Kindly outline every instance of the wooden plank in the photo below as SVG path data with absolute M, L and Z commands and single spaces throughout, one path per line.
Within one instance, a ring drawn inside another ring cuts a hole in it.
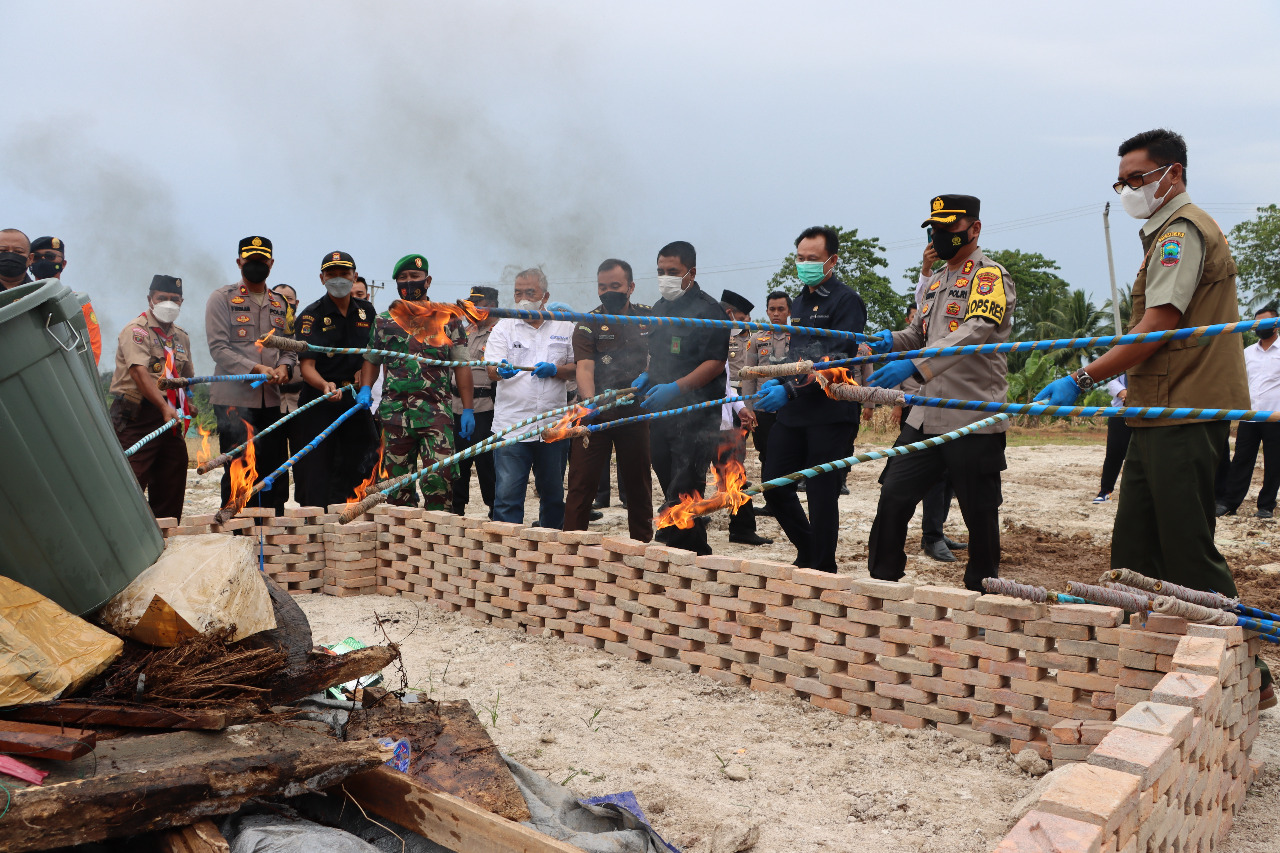
M 378 815 L 420 834 L 456 853 L 583 853 L 581 848 L 552 838 L 520 824 L 502 818 L 450 794 L 431 790 L 424 782 L 384 766 L 351 776 L 336 789 L 347 794 L 367 812 Z
M 391 646 L 372 646 L 339 655 L 323 655 L 313 656 L 299 673 L 288 677 L 271 692 L 270 699 L 271 704 L 286 704 L 324 690 L 329 687 L 379 672 L 399 657 L 399 650 Z
M 258 714 L 257 709 L 249 703 L 216 710 L 173 710 L 147 705 L 81 700 L 64 700 L 55 702 L 18 706 L 0 711 L 0 716 L 9 719 L 84 727 L 107 726 L 131 728 L 155 728 L 175 730 L 221 730 L 227 726 L 249 721 Z
M 222 733 L 178 732 L 105 742 L 98 750 L 98 776 L 14 791 L 8 813 L 0 821 L 0 853 L 48 849 L 188 825 L 213 815 L 233 813 L 252 797 L 293 796 L 340 783 L 347 775 L 381 764 L 390 754 L 373 741 L 340 742 L 307 728 L 268 723 L 232 727 Z
M 71 760 L 89 752 L 96 745 L 96 733 L 79 729 L 44 725 L 27 722 L 16 722 L 0 720 L 0 752 L 22 757 L 58 760 Z
M 388 701 L 377 707 L 353 711 L 348 722 L 347 737 L 387 737 L 407 740 L 411 746 L 410 775 L 424 782 L 433 789 L 449 793 L 517 823 L 529 819 L 530 814 L 522 794 L 498 749 L 477 717 L 469 702 L 462 700 L 453 702 L 404 703 Z
M 161 834 L 157 840 L 157 846 L 160 853 L 230 853 L 230 846 L 215 824 L 210 819 L 203 819 L 191 825 L 167 831 Z

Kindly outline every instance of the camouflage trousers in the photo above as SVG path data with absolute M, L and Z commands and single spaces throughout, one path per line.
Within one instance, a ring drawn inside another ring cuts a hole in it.
M 453 455 L 454 438 L 451 425 L 435 425 L 421 429 L 397 425 L 383 424 L 384 448 L 383 464 L 390 478 L 394 478 L 412 473 Z M 451 484 L 456 474 L 456 465 L 450 465 L 404 486 L 392 493 L 388 501 L 395 505 L 418 506 L 417 493 L 420 487 L 423 497 L 423 507 L 428 510 L 448 510 L 451 506 Z

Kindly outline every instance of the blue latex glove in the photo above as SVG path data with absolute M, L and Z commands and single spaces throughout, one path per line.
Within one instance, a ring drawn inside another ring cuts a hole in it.
M 753 409 L 770 413 L 778 411 L 788 400 L 786 389 L 779 379 L 770 379 L 761 385 L 756 399 L 752 404 Z
M 356 403 L 366 409 L 372 409 L 372 393 L 371 386 L 365 386 L 361 387 L 356 396 Z
M 883 388 L 896 388 L 913 375 L 916 371 L 913 363 L 907 358 L 887 363 L 882 367 L 873 372 L 868 381 L 868 385 Z
M 649 390 L 641 407 L 648 411 L 658 411 L 673 408 L 683 393 L 675 382 L 655 386 Z
M 631 384 L 631 388 L 635 389 L 638 395 L 644 395 L 651 386 L 648 372 L 643 372 Z
M 460 423 L 459 437 L 465 441 L 470 439 L 475 429 L 475 424 L 474 411 L 470 408 L 465 408 L 461 414 Z
M 865 343 L 871 350 L 873 354 L 879 354 L 891 352 L 893 348 L 892 333 L 890 330 L 883 330 L 870 336 Z
M 554 378 L 557 370 L 557 365 L 547 362 L 536 362 L 533 372 L 533 375 L 538 378 Z
M 520 372 L 512 366 L 509 361 L 503 359 L 501 363 L 503 366 L 497 367 L 496 372 L 501 379 L 510 379 L 516 376 Z
M 1046 402 L 1053 405 L 1068 406 L 1074 406 L 1080 394 L 1080 389 L 1072 376 L 1066 376 L 1049 383 L 1032 401 L 1038 403 Z
M 591 402 L 581 404 L 587 411 L 580 420 L 585 423 L 591 421 L 598 413 L 596 404 Z

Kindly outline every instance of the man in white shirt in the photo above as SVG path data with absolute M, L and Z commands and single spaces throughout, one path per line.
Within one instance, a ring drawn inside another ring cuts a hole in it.
M 1260 444 L 1263 452 L 1264 466 L 1263 482 L 1256 501 L 1258 518 L 1272 518 L 1277 504 L 1277 492 L 1280 487 L 1280 423 L 1256 423 L 1243 421 L 1238 424 L 1235 455 L 1232 459 L 1223 500 L 1217 507 L 1217 516 L 1234 514 L 1247 495 Z M 1259 341 L 1244 349 L 1244 354 L 1252 409 L 1258 411 L 1274 411 L 1280 408 L 1280 346 L 1276 346 L 1278 333 L 1274 328 L 1259 334 Z M 1276 318 L 1277 306 L 1272 303 L 1255 312 L 1255 319 Z
M 509 367 L 486 368 L 495 383 L 494 433 L 539 413 L 564 406 L 567 401 L 567 383 L 576 377 L 572 340 L 575 324 L 565 321 L 529 321 L 507 317 L 494 324 L 483 354 L 486 361 L 505 361 L 513 365 L 534 365 L 534 371 L 517 371 Z M 563 492 L 567 442 L 546 443 L 536 436 L 494 451 L 496 481 L 492 519 L 522 524 L 529 474 L 532 469 L 540 501 L 538 526 L 559 529 L 563 526 L 565 507 Z M 540 310 L 548 300 L 547 279 L 540 269 L 532 268 L 516 275 L 514 291 L 517 309 Z M 551 424 L 544 422 L 521 428 L 523 433 Z

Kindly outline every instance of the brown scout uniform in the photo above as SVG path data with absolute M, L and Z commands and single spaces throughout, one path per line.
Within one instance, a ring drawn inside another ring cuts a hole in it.
M 141 365 L 154 377 L 165 376 L 167 359 L 172 361 L 171 377 L 190 377 L 195 375 L 189 335 L 175 324 L 167 337 L 149 310 L 125 326 L 118 338 L 114 371 L 109 390 L 113 400 L 110 406 L 110 420 L 124 449 L 164 424 L 161 411 L 143 396 L 129 371 L 132 366 Z M 150 441 L 128 459 L 140 486 L 147 494 L 149 506 L 157 518 L 181 518 L 184 501 L 188 460 L 186 443 L 178 427 Z M 163 392 L 182 416 L 184 408 L 182 391 Z
M 893 333 L 893 351 L 938 347 L 1004 343 L 1010 339 L 1016 297 L 1013 282 L 1007 270 L 979 250 L 954 271 L 945 266 L 930 276 L 914 321 L 908 328 Z M 1007 398 L 1007 362 L 1003 352 L 913 359 L 915 367 L 925 381 L 917 393 L 922 396 L 1002 402 Z M 906 423 L 928 435 L 942 434 L 988 417 L 989 413 L 914 405 Z M 1006 432 L 1009 422 L 1003 421 L 977 431 L 981 433 Z

